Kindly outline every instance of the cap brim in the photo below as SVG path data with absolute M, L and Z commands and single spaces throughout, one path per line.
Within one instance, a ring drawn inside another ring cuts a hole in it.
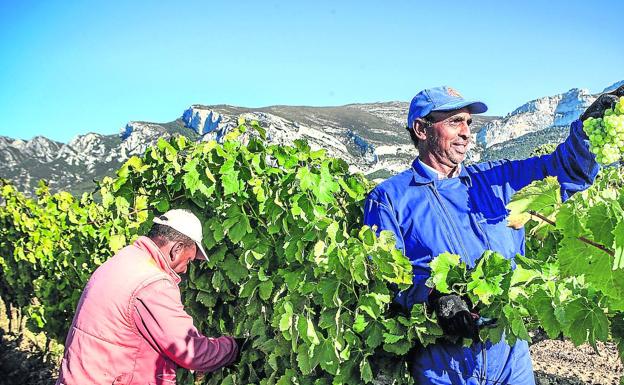
M 200 242 L 196 242 L 197 248 L 195 259 L 198 260 L 208 260 L 207 254 L 206 253 Z
M 459 102 L 454 102 L 445 104 L 433 109 L 432 111 L 449 111 L 456 110 L 464 108 L 467 108 L 471 114 L 478 114 L 486 112 L 488 108 L 484 103 L 477 101 L 461 101 Z

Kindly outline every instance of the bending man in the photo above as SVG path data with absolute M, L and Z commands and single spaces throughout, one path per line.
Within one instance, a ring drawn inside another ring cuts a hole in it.
M 90 278 L 81 297 L 66 342 L 57 385 L 110 384 L 136 385 L 153 384 L 175 384 L 176 370 L 178 366 L 199 371 L 213 371 L 234 361 L 239 353 L 235 340 L 230 337 L 209 338 L 201 335 L 194 326 L 192 318 L 184 311 L 178 286 L 181 273 L 185 273 L 189 262 L 194 259 L 207 259 L 202 246 L 202 229 L 200 221 L 188 210 L 171 210 L 157 218 L 147 236 L 140 237 L 131 245 L 124 248 L 98 268 Z

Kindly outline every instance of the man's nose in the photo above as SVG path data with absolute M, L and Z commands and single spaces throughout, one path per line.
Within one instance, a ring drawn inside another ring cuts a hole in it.
M 470 127 L 467 121 L 463 121 L 461 124 L 459 135 L 464 138 L 470 138 L 471 134 L 470 129 Z

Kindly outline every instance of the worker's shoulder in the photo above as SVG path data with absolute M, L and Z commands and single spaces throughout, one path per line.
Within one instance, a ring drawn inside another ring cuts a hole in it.
M 473 174 L 477 174 L 485 172 L 500 166 L 506 164 L 510 163 L 510 160 L 506 159 L 501 159 L 499 160 L 487 161 L 476 163 L 465 166 L 468 173 Z
M 156 292 L 173 290 L 177 292 L 180 290 L 178 286 L 166 273 L 162 273 L 145 279 L 142 283 L 141 287 L 144 289 L 148 289 Z
M 413 179 L 413 173 L 411 169 L 407 169 L 381 182 L 373 188 L 373 189 L 369 194 L 369 198 L 376 199 L 381 196 L 392 196 L 405 190 L 411 183 Z
M 132 244 L 123 248 L 99 267 L 92 276 L 92 279 L 102 279 L 106 281 L 112 280 L 118 282 L 122 285 L 134 286 L 137 285 L 141 286 L 143 282 L 156 277 L 168 277 L 165 271 L 162 270 L 152 256 L 146 251 Z

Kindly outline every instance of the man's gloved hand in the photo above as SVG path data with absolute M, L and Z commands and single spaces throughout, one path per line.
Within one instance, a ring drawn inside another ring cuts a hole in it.
M 238 347 L 239 351 L 242 351 L 248 340 L 248 338 L 244 337 L 233 337 Z
M 229 364 L 225 367 L 230 368 L 234 368 L 239 362 L 241 358 L 242 354 L 242 352 L 247 344 L 248 338 L 235 337 L 231 337 L 233 338 L 237 346 L 238 350 L 236 358 Z
M 622 85 L 615 90 L 611 92 L 609 92 L 609 94 L 614 95 L 618 97 L 620 97 L 624 96 L 624 85 Z
M 460 296 L 453 294 L 447 295 L 434 295 L 430 302 L 436 315 L 438 323 L 445 335 L 472 339 L 477 341 L 479 334 L 479 327 L 477 324 L 478 315 L 471 312 L 467 303 Z
M 615 90 L 611 92 L 600 95 L 585 111 L 580 118 L 583 121 L 590 117 L 597 118 L 601 118 L 604 114 L 605 110 L 612 108 L 618 101 L 620 97 L 624 96 L 624 84 Z
M 583 122 L 590 117 L 597 118 L 601 118 L 604 114 L 605 110 L 613 108 L 618 101 L 619 97 L 611 93 L 601 95 L 589 106 L 581 116 L 580 118 Z M 618 90 L 613 92 L 617 92 Z

